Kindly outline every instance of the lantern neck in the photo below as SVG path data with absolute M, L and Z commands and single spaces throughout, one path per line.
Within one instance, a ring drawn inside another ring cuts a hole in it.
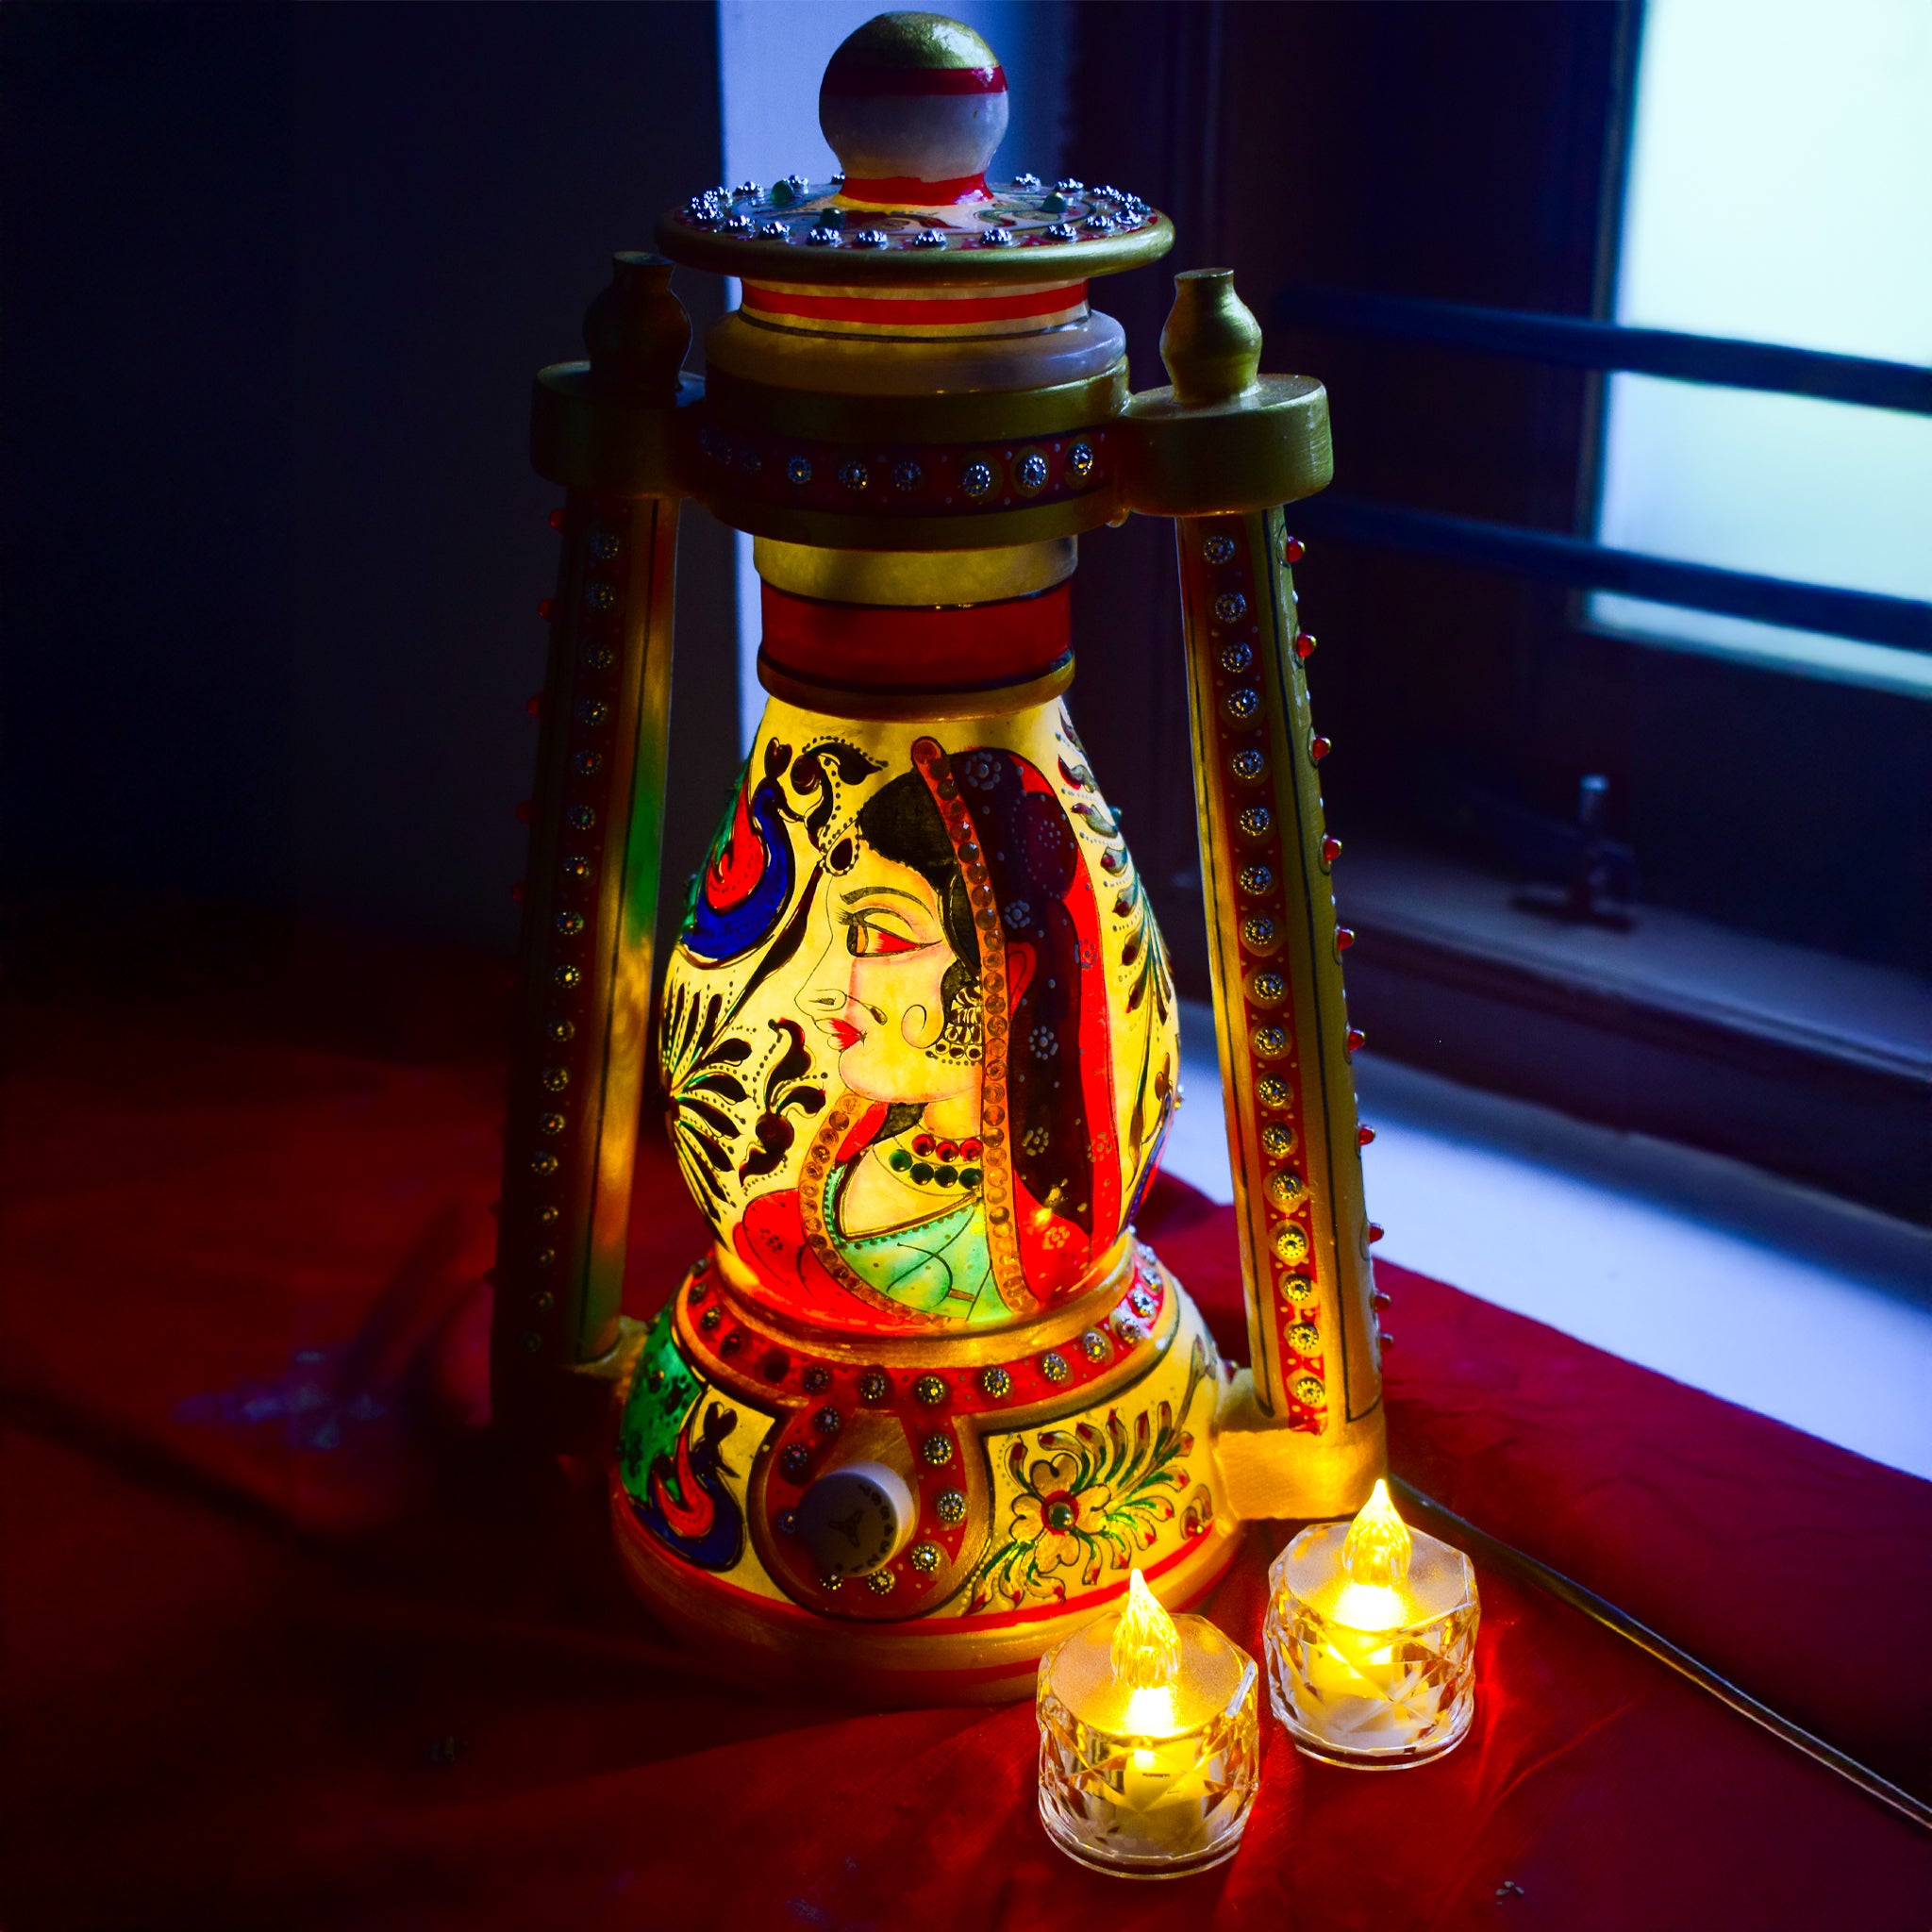
M 758 665 L 760 681 L 774 696 L 841 715 L 917 717 L 1011 709 L 1043 702 L 1064 691 L 1072 676 L 1070 587 L 1064 583 L 996 602 L 885 606 L 801 597 L 765 583 L 762 593 L 763 631 Z

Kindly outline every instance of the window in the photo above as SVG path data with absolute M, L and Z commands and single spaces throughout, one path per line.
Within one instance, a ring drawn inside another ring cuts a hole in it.
M 1825 14 L 1806 0 L 1651 0 L 1644 13 L 1614 316 L 1617 322 L 1932 365 L 1932 11 L 1919 0 L 1867 0 Z M 1932 421 L 1922 415 L 1623 374 L 1609 382 L 1598 539 L 1616 548 L 1840 587 L 1932 598 Z M 1639 638 L 1883 689 L 1932 697 L 1932 656 L 1596 591 L 1589 601 L 1592 622 Z

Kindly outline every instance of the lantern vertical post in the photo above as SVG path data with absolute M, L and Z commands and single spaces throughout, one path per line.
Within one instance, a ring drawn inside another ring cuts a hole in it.
M 1238 1376 L 1221 1408 L 1216 1451 L 1229 1502 L 1243 1517 L 1312 1518 L 1354 1512 L 1387 1468 L 1380 1363 L 1351 1059 L 1361 1037 L 1348 1023 L 1330 870 L 1341 847 L 1327 831 L 1317 767 L 1329 747 L 1312 730 L 1283 506 L 1324 488 L 1332 473 L 1325 391 L 1310 378 L 1259 376 L 1260 330 L 1224 269 L 1183 273 L 1160 347 L 1174 386 L 1134 396 L 1127 414 L 1138 434 L 1133 508 L 1175 518 L 1190 689 L 1190 711 L 1215 1016 L 1253 1363 Z
M 585 318 L 588 359 L 543 369 L 533 397 L 532 457 L 539 473 L 565 487 L 558 587 L 543 608 L 551 625 L 517 979 L 491 1339 L 491 1409 L 501 1426 L 551 1447 L 595 1443 L 631 1347 L 620 1303 L 648 1030 L 661 863 L 678 494 L 673 459 L 677 413 L 702 391 L 680 369 L 691 332 L 663 258 L 625 253 Z

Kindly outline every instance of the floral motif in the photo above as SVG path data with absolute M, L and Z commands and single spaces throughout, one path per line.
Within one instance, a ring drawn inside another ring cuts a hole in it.
M 1110 1484 L 1089 1480 L 1093 1471 L 1086 1458 L 1073 1451 L 1061 1451 L 1033 1463 L 1025 1477 L 1028 1488 L 1013 1504 L 1011 1523 L 1015 1540 L 1031 1544 L 1031 1568 L 1037 1577 L 1062 1569 L 1078 1569 L 1087 1562 L 1091 1525 L 1105 1523 L 1114 1500 Z
M 1201 1535 L 1214 1520 L 1211 1495 L 1205 1486 L 1191 1485 L 1184 1459 L 1193 1449 L 1193 1437 L 1185 1425 L 1208 1368 L 1208 1349 L 1197 1338 L 1191 1357 L 1186 1390 L 1177 1408 L 1166 1400 L 1126 1424 L 1111 1409 L 1103 1427 L 1086 1421 L 1017 1438 L 1007 1454 L 1007 1474 L 1020 1491 L 1011 1504 L 1008 1540 L 983 1561 L 974 1579 L 969 1609 L 984 1609 L 997 1595 L 1017 1606 L 1029 1598 L 1065 1602 L 1070 1576 L 1085 1589 L 1094 1586 L 1108 1568 L 1124 1572 L 1159 1539 L 1160 1526 L 1176 1517 L 1176 1497 L 1185 1497 L 1181 1527 L 1188 1536 Z

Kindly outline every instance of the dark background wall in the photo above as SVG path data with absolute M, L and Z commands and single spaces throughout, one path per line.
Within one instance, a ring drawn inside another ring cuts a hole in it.
M 180 894 L 491 947 L 509 946 L 535 741 L 523 701 L 541 681 L 545 636 L 535 608 L 555 573 L 554 491 L 529 472 L 525 444 L 529 380 L 540 364 L 581 354 L 578 319 L 618 248 L 646 245 L 657 214 L 719 173 L 715 16 L 711 6 L 28 6 L 0 12 L 0 129 L 6 177 L 4 753 L 0 753 L 7 889 L 18 903 Z M 727 536 L 691 510 L 680 562 L 680 640 L 669 877 L 693 868 L 736 756 L 736 668 Z M 721 296 L 717 285 L 679 277 L 701 335 Z

